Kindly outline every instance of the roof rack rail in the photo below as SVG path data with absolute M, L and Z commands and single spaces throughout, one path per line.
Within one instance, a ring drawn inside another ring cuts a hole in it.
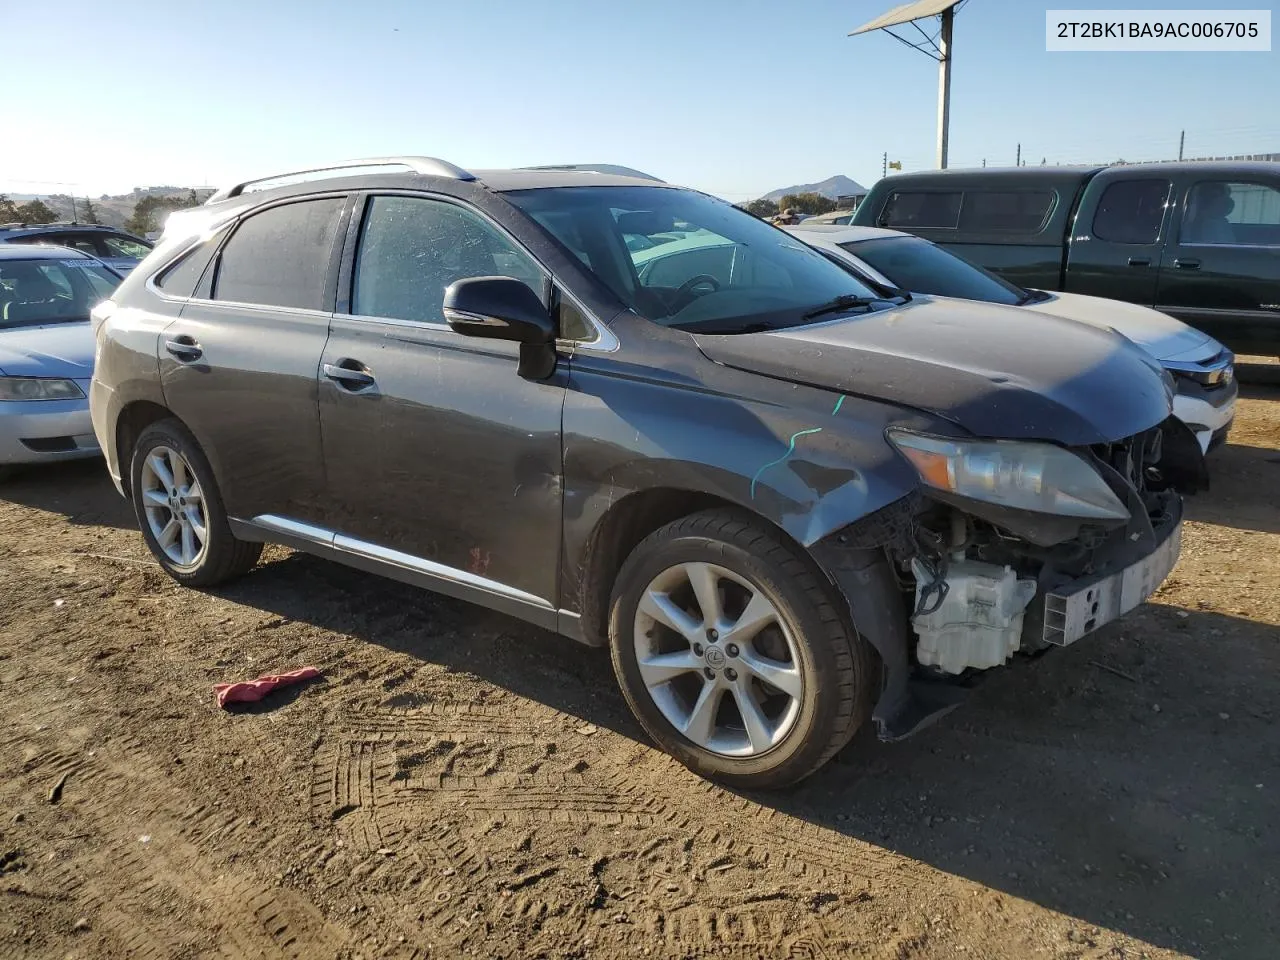
M 251 187 L 262 189 L 315 179 L 338 176 L 354 169 L 377 167 L 402 167 L 421 175 L 446 177 L 457 180 L 472 181 L 476 179 L 474 175 L 464 169 L 444 160 L 422 156 L 393 156 L 358 159 L 328 165 L 276 174 L 270 176 L 243 181 L 215 193 L 206 200 L 207 205 L 242 195 Z
M 523 167 L 518 169 L 552 171 L 557 170 L 591 172 L 602 174 L 632 177 L 649 180 L 660 183 L 666 183 L 660 178 L 626 166 L 611 164 L 586 164 L 571 163 L 567 164 L 553 164 Z

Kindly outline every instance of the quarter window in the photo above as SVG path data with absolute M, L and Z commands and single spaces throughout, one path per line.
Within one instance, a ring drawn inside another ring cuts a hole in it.
M 70 236 L 66 235 L 52 235 L 46 238 L 41 238 L 43 242 L 51 243 L 77 250 L 95 257 L 101 256 L 100 251 L 92 238 L 79 235 Z
M 1109 185 L 1103 194 L 1093 221 L 1093 235 L 1100 240 L 1128 244 L 1150 244 L 1156 242 L 1159 236 L 1170 191 L 1170 182 L 1163 180 L 1146 179 L 1118 181 Z
M 165 270 L 156 282 L 157 286 L 173 297 L 192 297 L 209 262 L 221 241 L 224 230 L 209 240 L 197 245 L 181 257 L 176 263 Z
M 316 310 L 326 307 L 325 283 L 338 225 L 345 198 L 326 198 L 276 206 L 251 216 L 242 222 L 221 252 L 213 296 L 217 300 Z
M 507 276 L 523 281 L 546 301 L 546 281 L 541 270 L 531 258 L 483 218 L 453 203 L 414 197 L 385 196 L 372 198 L 363 224 L 356 260 L 351 312 L 363 316 L 392 318 L 444 325 L 442 306 L 445 289 L 456 280 L 482 276 Z
M 137 259 L 141 260 L 149 254 L 151 248 L 145 244 L 125 237 L 109 235 L 103 235 L 101 240 L 104 247 L 106 256 Z
M 1049 191 L 988 191 L 970 190 L 965 192 L 959 227 L 974 232 L 1036 234 L 1042 229 L 1054 206 L 1055 194 Z
M 919 228 L 931 228 L 954 229 L 958 226 L 962 197 L 960 192 L 917 191 L 913 192 L 895 192 L 891 194 L 881 214 L 880 221 L 881 226 L 900 228 L 910 231 Z
M 1181 229 L 1181 242 L 1187 244 L 1218 244 L 1248 246 L 1280 246 L 1280 190 L 1268 185 L 1248 182 L 1205 181 L 1196 184 L 1189 192 Z

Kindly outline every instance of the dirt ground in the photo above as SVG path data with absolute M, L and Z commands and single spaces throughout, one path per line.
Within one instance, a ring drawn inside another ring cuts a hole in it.
M 148 558 L 129 512 L 96 462 L 32 471 L 0 490 L 0 957 L 423 957 L 1036 958 L 1270 958 L 1280 954 L 1280 385 L 1247 387 L 1231 443 L 1213 458 L 1214 491 L 1192 502 L 1182 562 L 1152 602 L 1091 639 L 995 674 L 945 721 L 904 744 L 882 745 L 865 731 L 824 771 L 787 794 L 740 796 L 698 780 L 647 742 L 616 693 L 607 655 L 476 608 L 277 548 L 243 581 L 209 594 L 178 589 Z M 235 713 L 215 707 L 211 684 L 315 664 L 324 678 Z

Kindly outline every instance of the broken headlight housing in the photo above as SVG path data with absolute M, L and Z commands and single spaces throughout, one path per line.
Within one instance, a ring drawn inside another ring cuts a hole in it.
M 913 465 L 925 484 L 949 494 L 1005 507 L 1067 517 L 1102 520 L 1128 520 L 1131 513 L 1094 467 L 1072 452 L 1045 442 L 962 440 L 929 436 L 895 428 L 886 432 L 890 441 Z

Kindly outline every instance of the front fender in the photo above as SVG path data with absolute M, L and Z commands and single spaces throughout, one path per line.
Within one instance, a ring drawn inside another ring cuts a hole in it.
M 762 517 L 807 548 L 833 532 L 905 496 L 919 486 L 916 472 L 886 442 L 883 431 L 893 423 L 926 427 L 920 419 L 893 406 L 754 375 L 706 362 L 706 369 L 681 369 L 678 354 L 667 364 L 632 370 L 612 358 L 575 357 L 563 413 L 565 575 L 582 583 L 591 536 L 609 512 L 635 494 L 657 489 L 685 491 L 732 504 Z

